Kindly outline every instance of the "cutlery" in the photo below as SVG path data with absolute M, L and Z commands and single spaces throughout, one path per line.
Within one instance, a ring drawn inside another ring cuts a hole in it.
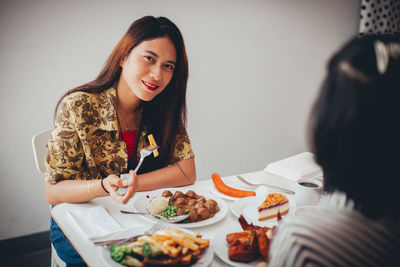
M 111 240 L 99 241 L 94 242 L 94 245 L 100 245 L 108 247 L 109 246 L 113 244 L 118 245 L 120 245 L 130 241 L 134 241 L 135 240 L 139 237 L 145 235 L 150 235 L 154 234 L 159 231 L 168 228 L 168 224 L 162 221 L 159 221 L 150 228 L 145 231 L 144 234 L 136 235 L 131 237 L 125 238 L 115 239 Z
M 236 177 L 241 181 L 246 184 L 252 186 L 265 186 L 279 190 L 288 194 L 295 194 L 295 192 L 278 186 L 276 186 L 260 183 L 253 183 L 246 180 L 242 177 L 238 175 Z
M 188 214 L 176 216 L 170 217 L 164 217 L 160 215 L 154 215 L 150 213 L 146 212 L 134 212 L 122 210 L 120 210 L 121 213 L 126 214 L 134 214 L 147 215 L 151 215 L 162 220 L 163 221 L 171 223 L 176 223 L 185 220 L 189 216 Z
M 144 160 L 147 156 L 151 155 L 155 149 L 159 148 L 159 146 L 154 146 L 150 145 L 150 146 L 142 148 L 140 152 L 140 157 L 139 162 L 138 164 L 134 170 L 134 172 L 137 172 L 142 164 Z M 131 177 L 128 172 L 127 174 L 123 174 L 121 175 L 121 179 L 130 181 L 129 180 Z M 122 195 L 124 195 L 125 194 L 127 189 L 123 187 L 121 187 L 118 189 L 118 193 Z

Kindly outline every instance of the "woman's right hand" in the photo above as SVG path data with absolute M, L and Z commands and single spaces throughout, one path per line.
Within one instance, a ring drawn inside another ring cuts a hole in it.
M 105 187 L 109 192 L 111 197 L 115 200 L 123 204 L 127 203 L 131 197 L 133 197 L 137 190 L 137 177 L 136 173 L 131 170 L 129 173 L 132 177 L 131 181 L 128 181 L 121 179 L 116 175 L 112 174 L 105 178 L 104 177 L 103 183 Z M 117 190 L 121 187 L 123 187 L 127 189 L 125 194 L 123 195 L 119 194 Z

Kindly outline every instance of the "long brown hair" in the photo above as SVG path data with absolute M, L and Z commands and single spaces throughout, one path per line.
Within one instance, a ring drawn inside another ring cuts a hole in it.
M 55 113 L 55 117 L 59 105 L 66 96 L 78 91 L 92 93 L 98 93 L 108 89 L 118 82 L 122 70 L 120 63 L 124 58 L 128 56 L 131 50 L 137 46 L 143 41 L 166 36 L 170 38 L 175 47 L 177 55 L 177 59 L 172 79 L 164 91 L 149 102 L 142 102 L 139 107 L 142 111 L 142 115 L 140 125 L 140 129 L 147 128 L 149 133 L 153 133 L 156 140 L 159 146 L 160 156 L 152 164 L 151 169 L 158 168 L 171 163 L 176 140 L 176 136 L 184 132 L 186 127 L 186 93 L 188 74 L 188 62 L 183 38 L 180 31 L 175 24 L 165 17 L 160 17 L 146 16 L 132 23 L 112 52 L 96 79 L 87 83 L 72 89 L 67 92 L 61 97 L 56 106 Z

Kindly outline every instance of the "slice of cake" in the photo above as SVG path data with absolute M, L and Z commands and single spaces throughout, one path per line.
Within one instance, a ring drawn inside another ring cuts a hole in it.
M 287 198 L 287 197 L 282 194 L 278 193 L 270 193 L 266 198 L 262 204 L 258 207 L 259 218 L 258 219 L 259 221 L 266 220 L 272 218 L 277 217 L 279 212 L 281 216 L 286 215 L 289 211 L 289 202 Z

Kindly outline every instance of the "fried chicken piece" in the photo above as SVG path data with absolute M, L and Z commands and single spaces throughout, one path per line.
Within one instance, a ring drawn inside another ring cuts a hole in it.
M 268 260 L 269 251 L 270 241 L 267 236 L 267 232 L 272 230 L 266 230 L 261 228 L 261 229 L 256 230 L 257 247 L 259 252 L 263 259 L 263 260 L 267 262 Z
M 245 231 L 243 232 L 233 233 L 226 235 L 226 240 L 228 244 L 228 255 L 230 260 L 240 262 L 248 262 L 252 261 L 256 259 L 258 255 L 257 251 L 256 236 L 254 231 Z

